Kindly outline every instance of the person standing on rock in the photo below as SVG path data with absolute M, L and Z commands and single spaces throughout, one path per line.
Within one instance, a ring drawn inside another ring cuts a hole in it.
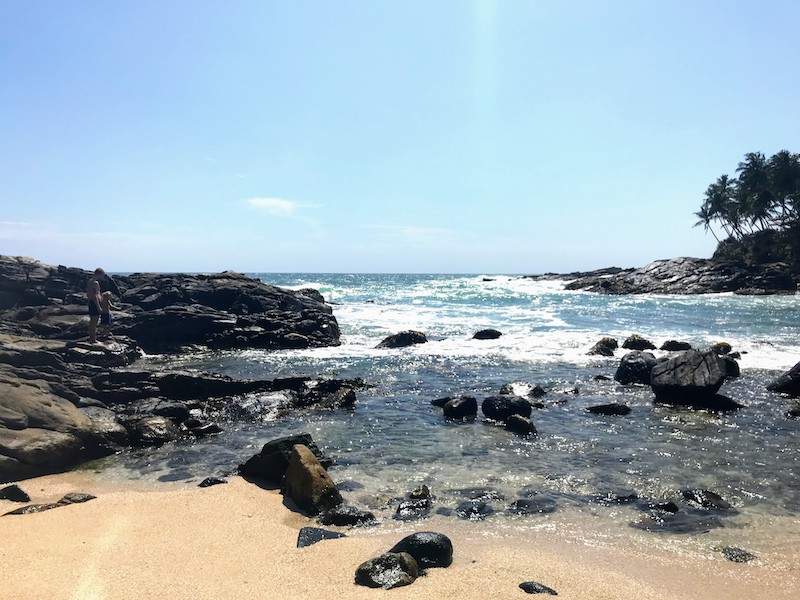
M 101 294 L 100 304 L 101 312 L 99 324 L 101 331 L 101 337 L 104 338 L 109 336 L 112 322 L 111 310 L 119 310 L 119 307 L 115 306 L 111 301 L 112 291 L 106 291 Z
M 89 320 L 89 344 L 97 343 L 97 327 L 101 312 L 101 301 L 100 280 L 106 277 L 105 271 L 98 267 L 87 284 L 86 293 L 87 297 Z

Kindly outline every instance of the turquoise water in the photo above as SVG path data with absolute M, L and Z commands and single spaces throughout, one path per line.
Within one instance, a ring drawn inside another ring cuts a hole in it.
M 641 505 L 603 508 L 594 498 L 610 493 L 631 493 L 650 500 L 680 499 L 677 491 L 698 488 L 713 490 L 733 505 L 710 535 L 735 543 L 742 536 L 765 552 L 774 545 L 776 527 L 784 540 L 799 541 L 800 471 L 797 444 L 800 422 L 785 417 L 790 401 L 765 391 L 766 383 L 800 360 L 800 300 L 793 296 L 741 297 L 731 295 L 618 297 L 563 291 L 563 282 L 497 276 L 257 274 L 266 283 L 292 288 L 315 287 L 330 301 L 343 333 L 341 347 L 281 352 L 247 351 L 148 357 L 135 368 L 205 370 L 243 378 L 272 378 L 291 375 L 362 378 L 375 387 L 360 391 L 354 411 L 306 411 L 281 419 L 268 409 L 246 421 L 222 422 L 225 432 L 213 438 L 123 454 L 105 462 L 110 474 L 134 478 L 189 481 L 230 472 L 272 438 L 307 430 L 336 462 L 330 471 L 335 480 L 350 482 L 348 501 L 390 520 L 395 507 L 385 501 L 426 483 L 437 496 L 436 508 L 453 511 L 466 500 L 465 488 L 489 488 L 504 499 L 488 502 L 496 512 L 486 522 L 519 523 L 504 512 L 511 501 L 533 490 L 557 507 L 554 513 L 535 517 L 551 523 L 590 513 L 606 526 L 640 535 L 626 526 L 647 514 Z M 611 335 L 622 341 L 635 332 L 660 345 L 667 339 L 687 341 L 699 349 L 724 339 L 741 353 L 742 378 L 727 382 L 721 391 L 746 406 L 734 414 L 720 415 L 654 406 L 649 386 L 620 386 L 613 381 L 595 380 L 596 375 L 613 376 L 623 350 L 614 359 L 589 356 L 585 353 L 601 337 Z M 539 435 L 522 438 L 484 421 L 448 423 L 430 400 L 462 393 L 482 398 L 497 393 L 502 385 L 518 380 L 546 388 L 545 407 L 531 415 Z M 386 335 L 413 328 L 427 334 L 429 343 L 402 350 L 381 350 L 374 348 Z M 598 417 L 586 413 L 587 406 L 620 401 L 634 410 L 626 417 Z M 473 341 L 473 332 L 490 326 L 504 333 L 498 340 Z

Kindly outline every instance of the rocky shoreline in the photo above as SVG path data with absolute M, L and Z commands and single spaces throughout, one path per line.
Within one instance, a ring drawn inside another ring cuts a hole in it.
M 728 292 L 747 295 L 795 294 L 799 282 L 787 264 L 781 263 L 753 266 L 737 262 L 685 257 L 654 261 L 644 267 L 633 269 L 607 268 L 589 272 L 578 272 L 566 274 L 548 274 L 530 277 L 536 279 L 565 279 L 570 280 L 565 287 L 569 290 L 581 290 L 610 295 L 641 294 L 703 294 Z
M 209 374 L 159 373 L 133 370 L 132 365 L 147 352 L 174 352 L 189 348 L 227 349 L 248 348 L 284 349 L 332 346 L 340 344 L 338 323 L 322 297 L 315 290 L 287 291 L 235 273 L 227 272 L 213 275 L 147 274 L 117 276 L 101 285 L 118 293 L 113 335 L 96 344 L 88 344 L 85 287 L 92 273 L 78 269 L 47 265 L 25 257 L 0 256 L 0 483 L 64 470 L 87 460 L 114 453 L 123 447 L 157 445 L 186 436 L 205 436 L 221 431 L 216 419 L 232 411 L 246 411 L 251 403 L 266 403 L 277 413 L 309 407 L 350 407 L 355 401 L 355 390 L 365 384 L 358 380 L 323 380 L 307 377 L 245 381 Z

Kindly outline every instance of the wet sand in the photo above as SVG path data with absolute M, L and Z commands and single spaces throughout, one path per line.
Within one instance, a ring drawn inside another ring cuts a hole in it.
M 521 598 L 530 597 L 517 586 L 524 581 L 537 581 L 556 590 L 562 599 L 704 600 L 800 598 L 800 567 L 732 563 L 722 558 L 700 559 L 654 550 L 599 547 L 576 543 L 544 531 L 514 535 L 513 531 L 489 532 L 480 525 L 449 519 L 432 519 L 412 524 L 394 524 L 348 532 L 348 538 L 325 541 L 303 549 L 296 549 L 298 531 L 304 526 L 316 526 L 316 522 L 286 508 L 281 495 L 232 476 L 227 484 L 200 489 L 192 484 L 167 484 L 157 487 L 106 481 L 89 472 L 81 471 L 19 482 L 36 503 L 55 501 L 70 491 L 96 494 L 96 500 L 29 515 L 0 517 L 0 599 L 68 599 L 72 600 L 176 598 L 251 599 L 382 598 L 402 599 Z M 454 544 L 454 563 L 447 569 L 433 569 L 410 586 L 387 591 L 354 585 L 354 571 L 359 564 L 386 551 L 409 532 L 434 530 L 448 535 Z M 22 505 L 0 500 L 0 513 Z

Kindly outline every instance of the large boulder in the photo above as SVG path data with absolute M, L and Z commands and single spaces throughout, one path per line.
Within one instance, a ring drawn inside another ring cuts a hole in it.
M 292 449 L 284 480 L 284 494 L 296 503 L 299 508 L 309 514 L 315 515 L 337 506 L 343 502 L 343 498 L 329 475 L 311 450 L 304 445 L 296 444 Z
M 296 435 L 288 436 L 271 440 L 264 444 L 259 454 L 255 455 L 239 466 L 240 474 L 262 480 L 273 485 L 280 485 L 287 470 L 294 446 L 302 445 L 311 450 L 321 465 L 326 468 L 332 464 L 332 460 L 324 455 L 313 440 L 311 435 L 307 433 L 302 433 Z
M 728 375 L 725 362 L 713 351 L 688 350 L 655 365 L 651 373 L 651 386 L 658 402 L 704 409 L 719 410 L 727 410 L 740 407 L 737 403 L 717 394 Z
M 0 367 L 0 483 L 60 471 L 86 460 L 110 453 L 111 442 L 102 435 L 104 428 L 82 412 L 71 402 L 55 393 L 50 383 L 44 380 L 20 377 L 13 367 Z
M 525 417 L 530 417 L 532 410 L 532 405 L 527 399 L 518 396 L 506 395 L 496 395 L 488 397 L 482 402 L 481 409 L 485 416 L 489 419 L 504 422 L 512 415 L 516 414 Z

